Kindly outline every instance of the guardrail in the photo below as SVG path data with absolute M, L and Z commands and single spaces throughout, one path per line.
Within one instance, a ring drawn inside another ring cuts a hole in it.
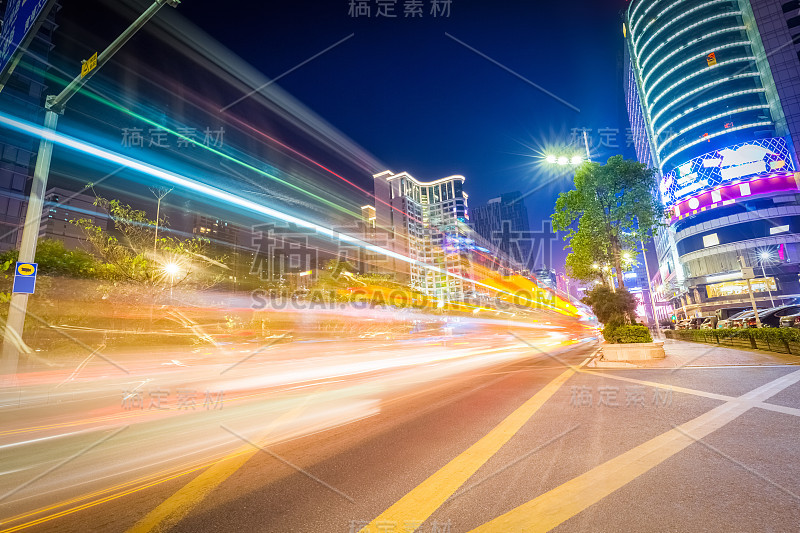
M 713 344 L 738 348 L 757 349 L 787 354 L 800 355 L 800 329 L 788 328 L 742 328 L 740 329 L 689 330 L 665 330 L 665 335 L 668 339 L 672 339 Z

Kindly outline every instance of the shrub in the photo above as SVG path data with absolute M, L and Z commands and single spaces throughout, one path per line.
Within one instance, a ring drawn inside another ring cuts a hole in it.
M 665 334 L 667 338 L 700 342 L 718 342 L 719 339 L 747 339 L 753 341 L 758 340 L 767 341 L 771 343 L 787 342 L 800 342 L 800 330 L 793 328 L 738 328 L 736 329 L 696 330 L 666 330 Z
M 648 328 L 643 325 L 625 325 L 619 326 L 607 325 L 603 331 L 603 336 L 608 343 L 615 344 L 647 343 L 654 342 Z

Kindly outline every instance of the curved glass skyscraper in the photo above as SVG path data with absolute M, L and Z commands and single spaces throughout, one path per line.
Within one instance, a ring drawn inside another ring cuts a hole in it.
M 670 229 L 662 232 L 657 241 L 661 281 L 674 304 L 689 316 L 747 302 L 746 283 L 741 277 L 740 256 L 746 265 L 757 267 L 758 275 L 753 284 L 759 298 L 767 302 L 771 290 L 783 300 L 800 296 L 797 265 L 800 258 L 800 203 L 797 152 L 800 135 L 800 61 L 795 43 L 800 43 L 800 28 L 793 28 L 789 10 L 778 0 L 633 0 L 625 13 L 626 55 L 628 59 L 626 94 L 638 157 L 660 171 L 662 200 L 669 214 Z

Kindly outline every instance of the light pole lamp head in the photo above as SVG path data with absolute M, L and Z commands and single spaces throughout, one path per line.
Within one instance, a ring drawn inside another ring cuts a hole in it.
M 180 272 L 180 268 L 178 264 L 174 263 L 167 263 L 164 267 L 164 271 L 168 274 L 172 276 L 176 275 Z

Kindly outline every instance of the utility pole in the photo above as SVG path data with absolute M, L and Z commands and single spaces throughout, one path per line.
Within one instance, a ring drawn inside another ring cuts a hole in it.
M 649 266 L 648 266 L 645 248 L 643 240 L 639 240 L 642 248 L 642 255 L 645 267 L 647 279 L 647 285 L 650 302 L 652 310 L 652 313 L 657 335 L 660 339 L 662 336 L 660 325 L 658 320 L 650 275 Z
M 587 161 L 591 163 L 591 155 L 589 146 L 588 137 L 586 129 L 583 129 L 583 136 L 586 153 Z
M 764 263 L 767 258 L 762 254 L 759 258 L 760 265 L 762 269 L 762 275 L 766 287 L 768 292 L 772 307 L 774 308 L 775 304 L 773 296 L 770 287 L 769 281 L 766 275 Z
M 156 189 L 151 189 L 151 192 L 156 196 L 157 200 L 157 210 L 155 222 L 154 242 L 153 255 L 154 261 L 157 257 L 157 250 L 158 232 L 160 220 L 160 206 L 161 202 L 173 189 L 158 188 Z
M 745 261 L 743 255 L 738 258 L 742 271 L 742 275 L 745 279 L 747 284 L 749 296 L 754 313 L 757 328 L 761 328 L 762 326 L 759 315 L 759 310 L 757 309 L 756 302 L 754 296 L 750 279 L 753 277 L 752 272 L 753 269 L 745 267 Z
M 113 55 L 165 5 L 176 7 L 181 0 L 155 0 L 153 4 L 146 10 L 118 37 L 101 53 L 97 55 L 96 66 L 77 76 L 57 95 L 46 96 L 44 128 L 47 132 L 55 133 L 59 115 L 63 114 L 66 104 Z M 46 189 L 53 149 L 53 141 L 46 133 L 40 141 L 22 236 L 18 262 L 34 262 L 43 206 L 43 197 Z M 19 356 L 19 341 L 21 343 L 28 302 L 28 294 L 12 293 L 4 336 L 2 354 L 0 358 L 0 375 L 12 376 L 16 374 Z

